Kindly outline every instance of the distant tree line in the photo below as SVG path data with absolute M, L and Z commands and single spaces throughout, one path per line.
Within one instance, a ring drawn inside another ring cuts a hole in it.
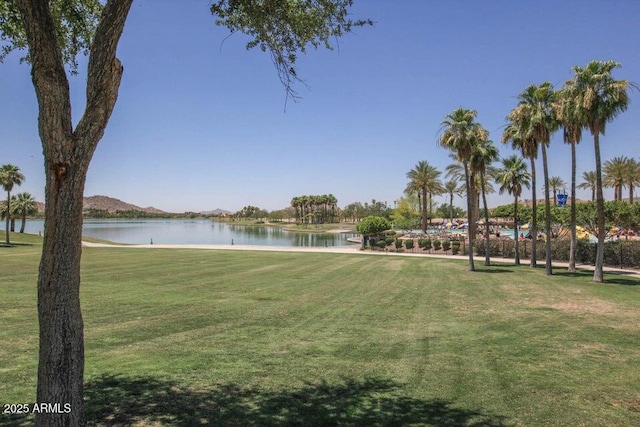
M 297 222 L 309 224 L 330 223 L 337 222 L 338 214 L 338 210 L 337 206 L 338 200 L 333 194 L 323 195 L 306 195 L 293 197 L 291 201 L 291 206 L 294 210 L 294 214 Z

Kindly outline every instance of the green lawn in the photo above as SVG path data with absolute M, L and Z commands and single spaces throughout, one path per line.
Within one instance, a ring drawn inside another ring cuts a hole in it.
M 591 274 L 545 276 L 543 269 L 497 265 L 469 274 L 465 262 L 407 257 L 297 253 L 106 248 L 84 248 L 82 293 L 86 346 L 86 395 L 89 422 L 100 425 L 363 425 L 531 425 L 640 426 L 640 280 L 628 276 L 607 274 L 608 284 L 594 285 Z M 37 353 L 36 278 L 40 248 L 38 237 L 13 236 L 20 245 L 0 248 L 0 403 L 27 403 L 35 400 Z M 28 424 L 30 420 L 0 415 L 0 425 Z

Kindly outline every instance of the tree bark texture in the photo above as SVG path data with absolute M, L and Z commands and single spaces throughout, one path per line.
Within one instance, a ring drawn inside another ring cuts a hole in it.
M 576 272 L 575 264 L 577 243 L 576 218 L 576 147 L 576 143 L 571 143 L 571 156 L 572 166 L 571 175 L 571 196 L 570 219 L 570 227 L 571 235 L 570 250 L 568 270 L 570 272 Z
M 96 147 L 103 134 L 116 101 L 122 73 L 122 66 L 115 56 L 116 50 L 132 0 L 111 0 L 106 3 L 95 36 L 89 60 L 87 82 L 87 106 L 74 132 L 72 125 L 69 86 L 49 2 L 34 0 L 22 0 L 18 3 L 26 31 L 32 68 L 32 79 L 39 105 L 39 132 L 44 152 L 46 181 L 44 240 L 38 280 L 38 315 L 40 328 L 37 403 L 70 404 L 70 412 L 36 415 L 36 426 L 80 426 L 86 424 L 83 401 L 84 347 L 82 317 L 80 303 L 80 277 L 82 210 L 82 200 L 87 170 Z
M 536 173 L 535 158 L 531 157 L 530 161 L 531 165 L 531 173 L 532 195 L 532 215 L 531 226 L 529 230 L 531 236 L 532 244 L 532 249 L 530 261 L 530 267 L 535 268 L 537 267 L 537 235 L 538 231 L 536 210 L 537 212 L 537 204 Z M 515 228 L 516 232 L 517 235 L 517 228 Z
M 597 236 L 598 240 L 597 245 L 595 265 L 593 281 L 599 283 L 603 282 L 604 247 L 605 231 L 605 220 L 604 203 L 602 181 L 602 176 L 601 159 L 599 143 L 599 132 L 594 132 L 594 146 L 596 166 L 596 198 L 597 220 Z
M 546 144 L 543 143 L 541 147 L 543 160 L 544 187 L 545 215 L 545 233 L 546 237 L 545 244 L 545 271 L 547 275 L 553 275 L 552 266 L 551 227 L 550 195 L 549 192 L 549 177 L 547 157 Z M 532 237 L 533 242 L 533 236 Z
M 475 187 L 474 180 L 470 173 L 468 165 L 465 161 L 464 166 L 467 194 L 467 232 L 469 244 L 468 253 L 468 271 L 475 271 L 474 258 L 474 249 L 475 225 L 473 221 L 474 203 L 475 197 Z

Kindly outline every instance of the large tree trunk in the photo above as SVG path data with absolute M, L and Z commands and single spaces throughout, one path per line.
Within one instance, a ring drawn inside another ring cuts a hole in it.
M 598 241 L 597 245 L 595 265 L 593 281 L 599 283 L 603 282 L 604 247 L 605 233 L 605 220 L 604 203 L 602 183 L 602 179 L 601 160 L 599 142 L 599 132 L 594 132 L 594 146 L 596 166 L 596 198 L 597 220 L 597 235 Z
M 22 218 L 21 219 L 21 224 L 20 233 L 24 233 L 26 222 L 26 214 L 23 214 Z
M 13 217 L 11 217 L 10 226 L 10 232 L 15 232 L 15 218 Z
M 537 183 L 536 175 L 535 158 L 531 157 L 530 160 L 531 167 L 532 201 L 532 215 L 531 226 L 529 230 L 531 237 L 532 245 L 530 263 L 530 267 L 534 268 L 537 267 L 537 235 L 538 231 L 537 222 L 537 191 L 536 187 Z M 515 228 L 515 232 L 517 235 L 517 228 Z
M 568 272 L 576 272 L 575 263 L 577 243 L 576 220 L 576 154 L 576 143 L 571 143 L 571 190 L 570 225 L 571 237 Z
M 545 217 L 545 233 L 546 237 L 545 246 L 545 270 L 547 275 L 553 275 L 552 266 L 551 229 L 551 212 L 549 188 L 549 177 L 546 144 L 542 143 L 541 146 L 543 161 L 544 185 Z
M 473 260 L 474 250 L 473 245 L 474 241 L 474 237 L 475 227 L 472 227 L 472 223 L 473 201 L 475 197 L 473 190 L 475 186 L 471 185 L 471 177 L 470 177 L 468 165 L 464 162 L 464 167 L 465 177 L 467 192 L 467 221 L 468 225 L 467 229 L 468 243 L 468 271 L 475 271 L 474 258 Z
M 37 424 L 43 426 L 66 425 L 84 425 L 83 384 L 84 360 L 83 323 L 80 306 L 80 270 L 82 215 L 82 198 L 86 171 L 81 162 L 76 163 L 74 158 L 66 170 L 50 165 L 51 161 L 47 159 L 46 211 L 43 250 L 39 271 L 38 288 L 38 313 L 40 332 L 37 402 L 69 404 L 70 413 L 64 414 L 40 414 L 37 418 Z
M 122 66 L 115 56 L 117 47 L 132 0 L 109 0 L 104 7 L 95 35 L 88 64 L 87 87 L 87 103 L 84 114 L 73 131 L 69 87 L 49 2 L 38 0 L 21 0 L 18 4 L 26 32 L 32 69 L 32 79 L 39 105 L 39 132 L 44 152 L 46 177 L 45 234 L 38 280 L 38 313 L 40 332 L 37 402 L 67 404 L 60 413 L 36 414 L 36 426 L 79 426 L 85 424 L 83 397 L 84 348 L 82 315 L 80 309 L 80 269 L 83 189 L 89 164 L 98 142 L 102 137 L 116 101 L 122 74 Z

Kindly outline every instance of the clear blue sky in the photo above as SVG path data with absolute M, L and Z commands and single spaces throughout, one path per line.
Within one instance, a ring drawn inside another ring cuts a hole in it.
M 352 16 L 372 18 L 377 24 L 343 37 L 334 51 L 311 51 L 299 60 L 299 73 L 311 87 L 297 86 L 303 99 L 284 108 L 284 92 L 268 55 L 257 50 L 246 51 L 246 37 L 238 33 L 228 38 L 226 29 L 215 26 L 206 0 L 135 0 L 117 53 L 125 68 L 117 106 L 89 169 L 85 195 L 108 195 L 135 204 L 179 212 L 221 208 L 236 211 L 249 203 L 270 210 L 286 207 L 294 195 L 334 193 L 342 207 L 351 202 L 374 199 L 391 202 L 401 196 L 406 184 L 406 172 L 423 159 L 443 170 L 451 162 L 446 151 L 435 143 L 442 119 L 456 107 L 477 109 L 479 121 L 489 130 L 504 156 L 512 152 L 499 142 L 507 113 L 516 105 L 516 96 L 528 85 L 550 81 L 559 86 L 572 75 L 572 65 L 584 66 L 591 60 L 615 60 L 623 64 L 614 77 L 640 83 L 639 1 L 422 1 L 355 0 Z M 28 66 L 20 63 L 15 52 L 0 67 L 0 164 L 18 164 L 28 179 L 17 191 L 28 191 L 43 201 L 44 173 L 42 153 L 37 131 L 37 106 Z M 601 142 L 603 160 L 622 155 L 640 157 L 640 93 L 632 91 L 630 108 L 609 125 Z M 569 148 L 558 133 L 553 136 L 549 172 L 570 181 Z M 595 169 L 592 138 L 587 132 L 578 151 L 578 174 Z M 76 121 L 83 108 L 85 74 L 70 78 Z M 490 195 L 490 206 L 511 202 L 511 196 Z M 578 196 L 588 199 L 591 195 L 582 191 Z

